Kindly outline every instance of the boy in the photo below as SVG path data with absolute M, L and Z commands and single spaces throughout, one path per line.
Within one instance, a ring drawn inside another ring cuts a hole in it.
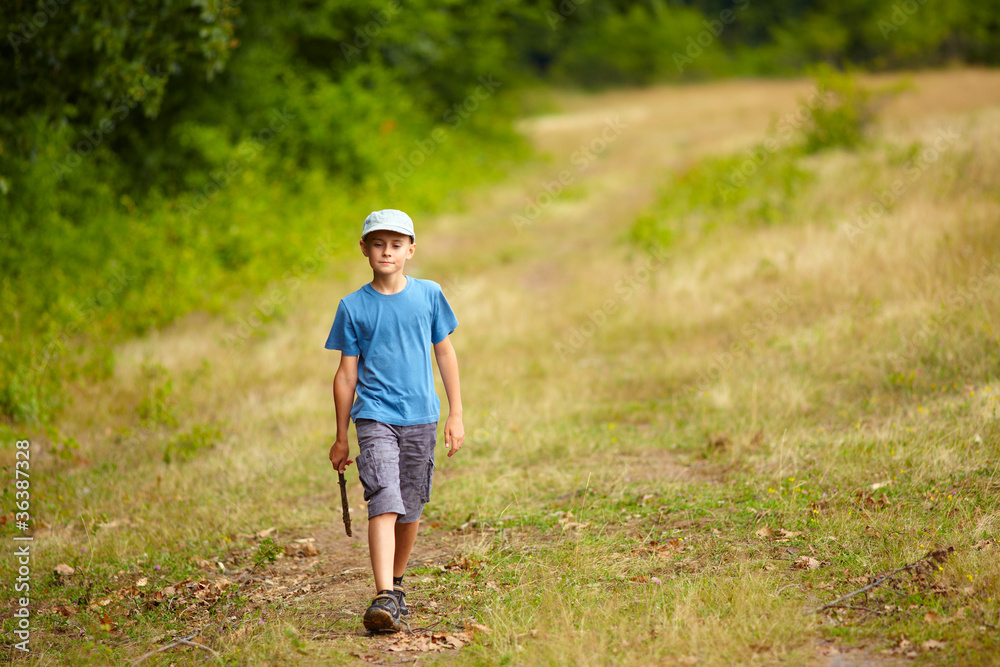
M 401 211 L 390 209 L 372 212 L 364 222 L 360 244 L 374 274 L 371 282 L 341 300 L 325 348 L 342 352 L 333 384 L 338 433 L 328 455 L 335 469 L 342 473 L 353 461 L 349 459 L 348 434 L 350 419 L 354 419 L 360 451 L 356 459 L 369 514 L 368 537 L 376 594 L 363 619 L 365 628 L 373 632 L 398 632 L 402 617 L 407 616 L 402 580 L 417 533 L 421 511 L 430 496 L 440 401 L 435 391 L 429 349 L 432 345 L 448 398 L 450 412 L 443 430 L 449 458 L 461 448 L 464 438 L 458 364 L 449 336 L 459 324 L 438 283 L 405 276 L 402 269 L 415 252 L 415 237 L 412 219 Z

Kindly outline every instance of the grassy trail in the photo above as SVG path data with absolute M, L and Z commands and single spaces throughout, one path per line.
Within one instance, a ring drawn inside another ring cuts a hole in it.
M 175 326 L 123 346 L 113 381 L 80 389 L 59 430 L 81 443 L 71 459 L 56 459 L 46 438 L 35 439 L 36 505 L 44 510 L 34 565 L 46 580 L 32 643 L 36 664 L 126 664 L 182 635 L 215 651 L 230 664 L 330 664 L 411 660 L 483 664 L 892 664 L 904 660 L 987 665 L 997 650 L 1000 510 L 998 506 L 998 271 L 1000 200 L 1000 72 L 963 71 L 914 75 L 915 89 L 883 108 L 879 148 L 861 157 L 843 152 L 812 158 L 816 184 L 794 223 L 689 233 L 660 253 L 628 243 L 630 226 L 654 201 L 666 177 L 707 155 L 743 151 L 811 93 L 808 82 L 734 82 L 558 98 L 560 112 L 523 121 L 522 129 L 547 156 L 492 189 L 470 194 L 464 210 L 418 222 L 418 248 L 408 273 L 441 282 L 462 324 L 453 337 L 462 369 L 468 443 L 456 459 L 441 457 L 410 580 L 416 635 L 372 639 L 360 634 L 360 614 L 371 595 L 360 483 L 350 469 L 355 539 L 342 535 L 337 487 L 325 455 L 333 432 L 332 379 L 338 356 L 321 348 L 340 297 L 369 279 L 362 256 L 338 257 L 305 283 L 276 287 L 283 303 L 257 328 L 254 301 L 238 305 L 229 321 L 193 314 Z M 881 171 L 906 168 L 895 154 L 916 141 L 927 147 L 942 128 L 955 127 L 958 139 L 860 240 L 850 241 L 841 229 L 848 212 L 873 199 Z M 933 572 L 916 569 L 843 609 L 802 615 L 883 573 L 947 546 L 956 550 Z M 142 663 L 216 663 L 208 650 L 180 644 Z M 941 304 L 979 278 L 974 296 L 943 312 Z M 249 324 L 254 334 L 234 349 L 226 335 Z M 935 321 L 936 351 L 914 335 Z M 58 562 L 75 567 L 71 577 L 47 575 Z

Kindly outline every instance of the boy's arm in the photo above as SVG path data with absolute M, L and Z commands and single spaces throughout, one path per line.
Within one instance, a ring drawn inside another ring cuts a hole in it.
M 348 458 L 349 454 L 348 436 L 350 420 L 350 412 L 353 404 L 357 382 L 358 356 L 347 356 L 342 354 L 339 366 L 333 382 L 333 392 L 336 410 L 337 432 L 335 441 L 330 450 L 329 457 L 333 465 L 339 472 L 343 472 L 353 461 Z
M 446 445 L 450 445 L 449 458 L 462 447 L 465 435 L 462 417 L 462 405 L 457 357 L 448 336 L 441 341 L 434 345 L 434 349 L 438 367 L 442 377 L 449 403 L 449 412 L 444 431 Z

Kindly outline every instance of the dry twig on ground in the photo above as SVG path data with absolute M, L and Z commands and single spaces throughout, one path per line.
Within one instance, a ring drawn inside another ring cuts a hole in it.
M 873 589 L 883 584 L 904 571 L 915 571 L 919 573 L 924 569 L 920 566 L 928 567 L 931 562 L 944 563 L 949 555 L 954 551 L 954 547 L 931 551 L 925 556 L 910 564 L 905 565 L 882 576 L 875 581 L 861 588 L 851 592 L 831 602 L 804 613 L 808 614 L 817 613 L 827 609 L 840 606 L 845 601 L 857 595 Z

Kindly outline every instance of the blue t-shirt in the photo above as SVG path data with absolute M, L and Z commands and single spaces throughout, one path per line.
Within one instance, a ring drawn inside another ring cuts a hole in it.
M 431 344 L 439 343 L 456 329 L 458 322 L 439 285 L 432 281 L 408 277 L 403 291 L 390 295 L 381 294 L 368 283 L 340 301 L 325 349 L 339 350 L 346 356 L 359 356 L 357 395 L 351 411 L 351 419 L 367 418 L 398 426 L 438 422 L 441 404 L 435 391 L 430 351 Z

